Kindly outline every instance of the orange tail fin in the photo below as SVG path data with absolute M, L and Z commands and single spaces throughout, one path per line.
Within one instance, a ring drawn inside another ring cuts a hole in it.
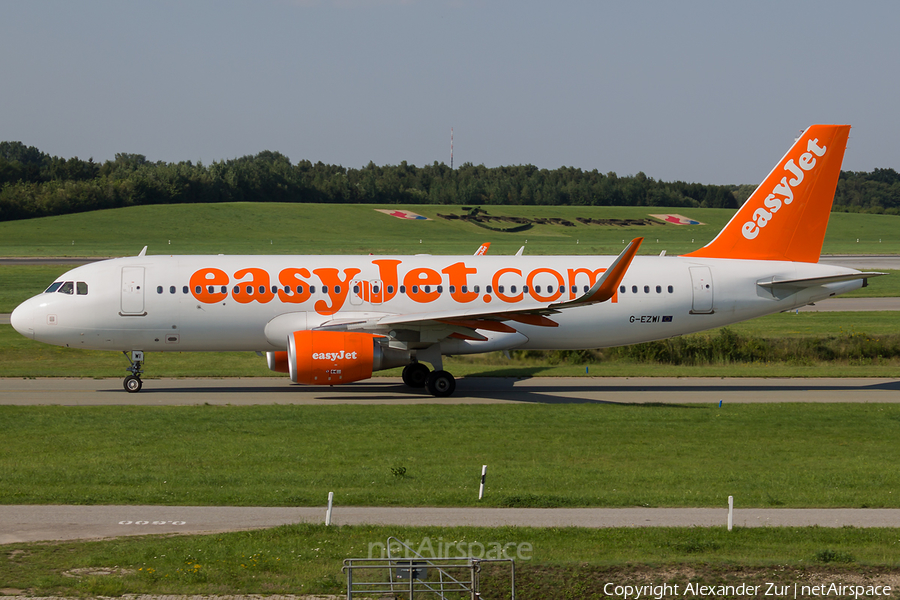
M 774 169 L 738 211 L 715 239 L 701 249 L 684 255 L 694 257 L 794 261 L 815 263 L 819 259 L 850 129 L 850 125 L 813 125 L 803 133 Z

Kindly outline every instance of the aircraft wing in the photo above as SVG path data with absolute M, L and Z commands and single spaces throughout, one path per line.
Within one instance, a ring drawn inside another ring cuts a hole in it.
M 515 332 L 516 330 L 504 321 L 510 321 L 537 326 L 557 327 L 558 323 L 547 317 L 568 309 L 604 302 L 612 298 L 639 248 L 644 238 L 635 238 L 623 251 L 589 290 L 579 297 L 571 301 L 532 305 L 524 308 L 514 307 L 499 309 L 474 308 L 406 314 L 387 315 L 373 318 L 344 321 L 336 320 L 323 323 L 318 329 L 367 331 L 374 333 L 384 333 L 389 331 L 435 329 L 446 331 L 446 335 L 456 334 L 472 339 L 484 339 L 475 331 L 482 330 L 501 332 Z

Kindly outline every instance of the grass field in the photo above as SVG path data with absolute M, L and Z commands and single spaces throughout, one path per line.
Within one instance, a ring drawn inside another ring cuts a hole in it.
M 330 490 L 341 505 L 470 506 L 725 506 L 730 494 L 744 507 L 900 507 L 900 444 L 900 404 L 738 404 L 720 408 L 714 405 L 624 405 L 356 406 L 22 407 L 0 406 L 0 438 L 5 442 L 0 461 L 0 504 L 103 504 L 321 506 Z M 482 464 L 489 464 L 491 475 L 483 502 L 476 499 Z
M 473 224 L 437 218 L 438 214 L 463 214 L 462 206 L 403 206 L 431 219 L 424 221 L 398 219 L 374 211 L 378 208 L 394 209 L 398 206 L 247 203 L 223 203 L 134 207 L 36 219 L 0 223 L 0 256 L 124 256 L 137 254 L 145 244 L 149 254 L 341 254 L 394 253 L 471 254 L 484 242 L 492 242 L 491 253 L 512 255 L 523 244 L 529 254 L 618 254 L 628 240 L 640 236 L 646 237 L 640 254 L 683 253 L 699 248 L 713 238 L 735 212 L 727 209 L 673 209 L 650 207 L 593 207 L 497 206 L 485 207 L 490 214 L 527 217 L 559 217 L 573 222 L 573 227 L 545 224 L 517 234 L 486 230 Z M 833 213 L 823 249 L 824 254 L 900 254 L 900 216 Z M 645 219 L 651 214 L 680 213 L 704 223 L 696 226 L 657 225 L 624 227 L 579 224 L 575 218 Z
M 618 585 L 679 584 L 682 591 L 687 582 L 709 585 L 759 584 L 762 598 L 768 581 L 790 586 L 791 598 L 794 583 L 810 585 L 821 582 L 894 584 L 896 591 L 898 558 L 897 531 L 892 529 L 814 528 L 738 528 L 729 533 L 723 528 L 663 528 L 589 529 L 481 528 L 335 527 L 297 525 L 265 530 L 201 536 L 154 536 L 98 541 L 35 544 L 4 546 L 9 560 L 0 561 L 0 580 L 6 588 L 39 596 L 119 596 L 125 594 L 346 594 L 345 576 L 341 573 L 342 559 L 365 557 L 389 536 L 408 541 L 414 546 L 462 541 L 468 544 L 531 544 L 530 560 L 517 560 L 516 596 L 521 600 L 602 598 L 605 583 Z M 509 597 L 507 570 L 484 568 L 482 590 L 486 598 Z

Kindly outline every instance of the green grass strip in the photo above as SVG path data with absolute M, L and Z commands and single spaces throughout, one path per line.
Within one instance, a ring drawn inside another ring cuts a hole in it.
M 388 536 L 394 536 L 427 554 L 461 544 L 478 556 L 480 544 L 488 551 L 497 544 L 507 546 L 509 553 L 531 548 L 517 560 L 517 597 L 523 600 L 547 598 L 602 598 L 604 585 L 678 583 L 682 592 L 687 584 L 725 585 L 777 583 L 790 586 L 793 598 L 793 583 L 896 581 L 898 540 L 896 529 L 810 528 L 738 528 L 729 533 L 723 528 L 631 528 L 613 529 L 455 528 L 295 525 L 264 530 L 199 536 L 152 536 L 101 541 L 4 545 L 8 559 L 0 562 L 0 579 L 7 589 L 26 590 L 32 595 L 108 597 L 135 594 L 346 594 L 346 580 L 340 569 L 345 558 L 379 557 Z M 508 597 L 508 570 L 484 568 L 481 591 L 489 598 Z M 689 594 L 669 594 L 665 597 L 693 596 Z
M 0 504 L 102 504 L 320 506 L 331 490 L 337 505 L 596 507 L 725 507 L 730 494 L 743 507 L 900 507 L 900 404 L 751 404 L 722 406 L 710 405 L 262 406 L 120 407 L 0 407 L 0 434 L 5 450 L 0 456 Z M 484 502 L 476 499 L 482 464 L 491 471 Z

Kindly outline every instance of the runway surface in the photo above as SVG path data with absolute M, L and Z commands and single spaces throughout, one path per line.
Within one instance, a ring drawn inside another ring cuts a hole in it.
M 286 377 L 269 378 L 191 379 L 146 379 L 141 393 L 131 394 L 123 391 L 121 379 L 82 379 L 60 378 L 32 379 L 0 379 L 0 405 L 54 405 L 77 406 L 103 405 L 193 405 L 205 403 L 219 405 L 297 404 L 480 404 L 525 403 L 563 404 L 572 403 L 664 403 L 668 404 L 711 403 L 838 402 L 869 403 L 900 403 L 900 380 L 884 378 L 619 378 L 611 377 L 525 378 L 475 377 L 458 379 L 456 393 L 450 398 L 434 398 L 423 391 L 410 389 L 398 378 L 380 378 L 334 387 L 293 385 Z
M 0 507 L 0 544 L 41 541 L 102 538 L 166 533 L 197 534 L 271 527 L 296 523 L 324 523 L 326 507 L 255 507 L 7 505 Z M 459 526 L 495 527 L 508 526 L 535 527 L 584 527 L 588 528 L 726 526 L 728 508 L 578 508 L 574 509 L 353 507 L 335 506 L 331 519 L 334 525 Z M 900 509 L 735 509 L 734 513 L 734 526 L 741 527 L 781 526 L 860 527 L 900 527 Z

